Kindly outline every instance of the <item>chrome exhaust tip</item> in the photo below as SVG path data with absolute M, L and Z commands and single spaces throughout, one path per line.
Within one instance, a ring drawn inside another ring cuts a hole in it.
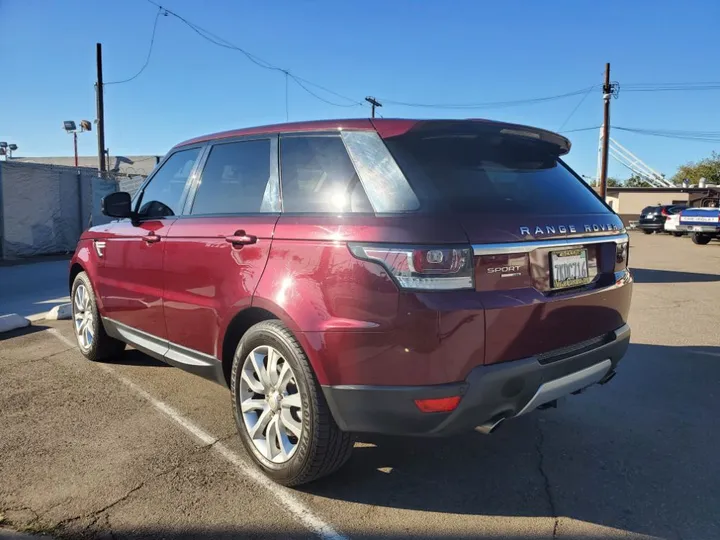
M 505 417 L 500 417 L 500 418 L 493 420 L 479 426 L 475 426 L 475 430 L 485 435 L 489 435 L 498 429 L 501 424 L 505 421 Z

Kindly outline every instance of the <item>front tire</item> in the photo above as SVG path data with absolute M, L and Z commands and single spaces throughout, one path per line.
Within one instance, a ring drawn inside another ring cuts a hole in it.
M 334 472 L 344 464 L 351 454 L 353 443 L 351 435 L 340 430 L 334 420 L 305 353 L 289 329 L 278 320 L 271 320 L 257 323 L 247 331 L 238 345 L 233 361 L 231 378 L 232 406 L 241 440 L 252 459 L 268 477 L 285 486 L 295 486 L 310 482 Z
M 125 343 L 110 337 L 106 333 L 101 320 L 97 306 L 96 299 L 90 280 L 85 272 L 81 272 L 75 278 L 72 288 L 72 318 L 73 326 L 80 351 L 88 359 L 92 361 L 101 361 L 120 355 L 125 348 Z
M 701 233 L 693 233 L 692 237 L 692 241 L 696 244 L 701 245 L 705 245 L 709 243 L 713 237 L 709 235 Z
M 681 237 L 685 234 L 681 232 L 672 232 L 673 236 L 677 237 Z

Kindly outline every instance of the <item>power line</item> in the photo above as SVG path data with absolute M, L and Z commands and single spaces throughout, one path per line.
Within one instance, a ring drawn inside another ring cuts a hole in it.
M 684 82 L 672 82 L 668 83 L 641 83 L 627 84 L 623 85 L 623 90 L 630 92 L 657 92 L 680 91 L 693 91 L 720 90 L 720 82 L 696 82 L 692 83 Z
M 720 142 L 720 131 L 679 130 L 648 129 L 646 128 L 632 128 L 612 125 L 611 129 L 637 134 L 683 140 L 692 140 L 702 142 Z M 558 133 L 570 133 L 587 131 L 600 129 L 601 125 L 562 131 Z
M 720 142 L 720 131 L 695 131 L 673 130 L 647 129 L 620 127 L 613 126 L 613 128 L 622 131 L 639 134 L 681 140 L 690 140 L 702 142 Z
M 600 126 L 592 126 L 590 127 L 580 128 L 569 130 L 562 131 L 558 131 L 558 133 L 569 133 L 580 132 L 599 129 L 602 127 Z
M 104 86 L 116 84 L 120 84 L 129 82 L 137 78 L 147 67 L 149 63 L 153 48 L 159 18 L 163 10 L 159 5 L 154 22 L 149 48 L 145 62 L 138 72 L 133 76 L 127 79 L 119 81 L 109 82 L 104 83 Z M 167 11 L 166 14 L 167 17 Z
M 492 102 L 468 103 L 418 103 L 392 100 L 387 98 L 376 98 L 384 103 L 410 107 L 425 108 L 454 109 L 486 109 L 508 107 L 527 104 L 539 103 L 557 100 L 579 95 L 584 93 L 588 93 L 600 85 L 595 85 L 566 93 L 550 96 L 519 100 Z
M 242 48 L 202 27 L 190 21 L 178 14 L 164 7 L 152 0 L 146 0 L 150 3 L 178 19 L 204 39 L 218 46 L 237 51 L 241 53 L 249 60 L 257 66 L 264 69 L 281 73 L 290 78 L 306 92 L 319 100 L 331 105 L 341 107 L 348 107 L 363 106 L 362 102 L 338 93 L 316 83 L 314 83 L 298 76 L 288 70 L 279 67 Z M 342 104 L 327 100 L 308 88 L 308 86 L 313 86 L 326 92 L 352 103 L 349 104 Z
M 590 87 L 587 92 L 586 92 L 578 103 L 558 129 L 558 131 L 562 130 L 565 125 L 566 125 L 588 96 L 594 87 Z

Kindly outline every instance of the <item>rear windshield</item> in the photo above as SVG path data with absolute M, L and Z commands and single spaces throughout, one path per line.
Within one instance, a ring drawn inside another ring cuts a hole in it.
M 538 215 L 608 213 L 608 209 L 584 182 L 573 175 L 548 146 L 514 137 L 471 134 L 423 135 L 410 133 L 389 138 L 385 142 L 417 194 L 423 209 L 463 212 L 504 213 Z
M 660 211 L 660 207 L 656 206 L 648 206 L 643 209 L 641 213 L 643 214 L 647 214 L 656 213 Z

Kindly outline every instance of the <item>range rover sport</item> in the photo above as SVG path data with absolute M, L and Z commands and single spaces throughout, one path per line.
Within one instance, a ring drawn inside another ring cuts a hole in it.
M 269 477 L 284 485 L 299 485 L 335 471 L 349 458 L 355 432 L 438 437 L 473 429 L 489 434 L 502 422 L 612 378 L 631 338 L 627 322 L 633 280 L 628 270 L 629 239 L 618 216 L 559 158 L 571 149 L 566 138 L 541 129 L 481 120 L 359 120 L 324 121 L 257 127 L 199 137 L 174 146 L 134 196 L 117 192 L 103 199 L 103 212 L 116 220 L 83 233 L 69 270 L 74 326 L 81 351 L 90 361 L 117 357 L 128 344 L 158 359 L 229 387 L 238 431 L 250 457 Z

